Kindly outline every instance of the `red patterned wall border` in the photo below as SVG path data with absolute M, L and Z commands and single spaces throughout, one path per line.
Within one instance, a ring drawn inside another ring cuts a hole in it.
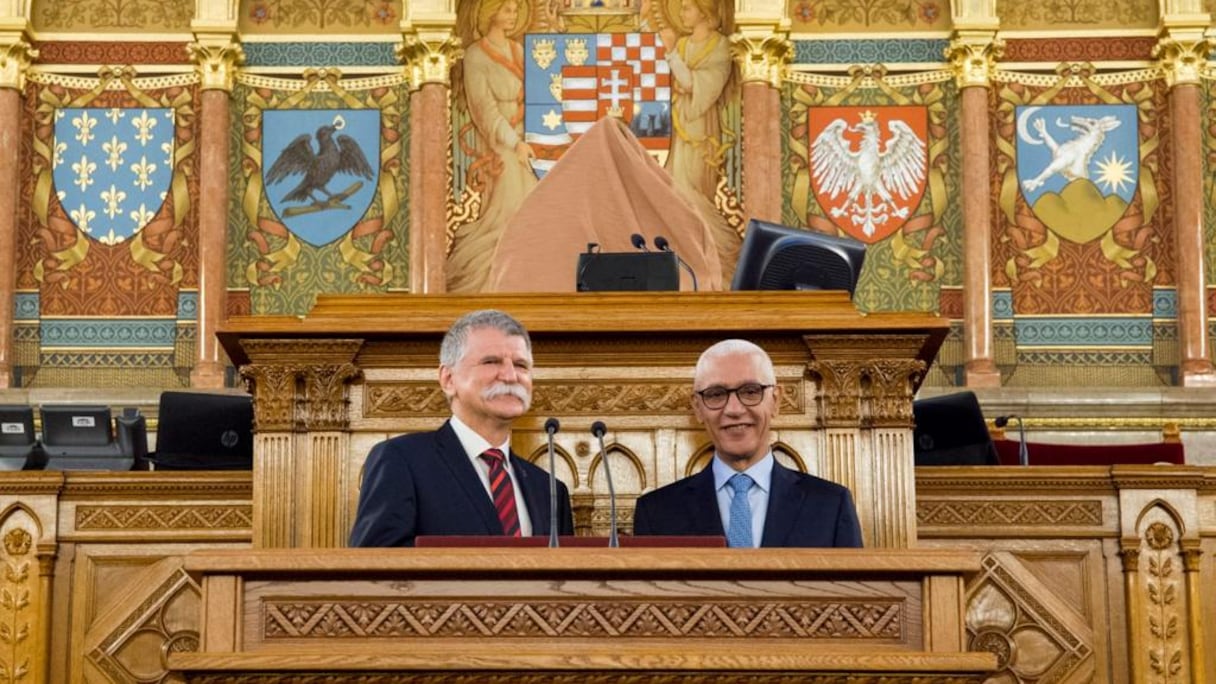
M 95 64 L 100 65 L 129 64 L 133 65 L 154 64 L 191 64 L 185 42 L 101 42 L 50 41 L 37 43 L 39 54 L 37 62 L 41 64 Z
M 949 288 L 943 287 L 940 292 L 939 301 L 940 315 L 950 319 L 961 320 L 964 314 L 963 309 L 963 293 L 961 288 Z
M 1096 38 L 1008 39 L 1001 60 L 1011 62 L 1095 62 L 1125 60 L 1150 60 L 1152 51 L 1158 41 L 1155 37 L 1104 37 Z

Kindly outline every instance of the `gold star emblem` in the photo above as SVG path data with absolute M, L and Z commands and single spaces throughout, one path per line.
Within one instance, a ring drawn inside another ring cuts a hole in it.
M 543 117 L 543 125 L 550 130 L 555 130 L 562 124 L 562 117 L 555 109 L 550 109 Z

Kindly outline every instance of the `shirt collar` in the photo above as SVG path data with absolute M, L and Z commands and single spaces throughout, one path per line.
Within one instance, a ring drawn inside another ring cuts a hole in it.
M 765 492 L 770 491 L 773 470 L 775 459 L 771 450 L 759 461 L 742 472 L 752 478 L 755 484 Z M 721 460 L 715 452 L 712 464 L 715 492 L 726 486 L 729 479 L 738 472 Z
M 492 445 L 453 414 L 449 419 L 452 427 L 468 458 L 477 458 L 488 449 L 495 448 L 500 449 L 508 461 L 510 456 L 510 439 L 509 434 L 506 441 L 498 445 Z

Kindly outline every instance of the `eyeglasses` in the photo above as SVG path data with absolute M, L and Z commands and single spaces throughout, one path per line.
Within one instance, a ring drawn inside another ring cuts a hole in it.
M 728 388 L 717 386 L 694 392 L 708 409 L 720 409 L 726 406 L 731 394 L 735 394 L 743 406 L 755 406 L 763 402 L 765 390 L 775 386 L 771 384 L 746 383 L 735 388 Z

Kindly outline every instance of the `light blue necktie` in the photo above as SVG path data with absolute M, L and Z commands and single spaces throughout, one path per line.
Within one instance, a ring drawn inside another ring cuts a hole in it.
M 737 473 L 728 480 L 728 484 L 733 488 L 734 492 L 729 511 L 729 524 L 727 532 L 728 546 L 734 548 L 753 548 L 752 535 L 752 517 L 750 504 L 748 498 L 748 493 L 754 483 L 751 477 L 742 473 Z

